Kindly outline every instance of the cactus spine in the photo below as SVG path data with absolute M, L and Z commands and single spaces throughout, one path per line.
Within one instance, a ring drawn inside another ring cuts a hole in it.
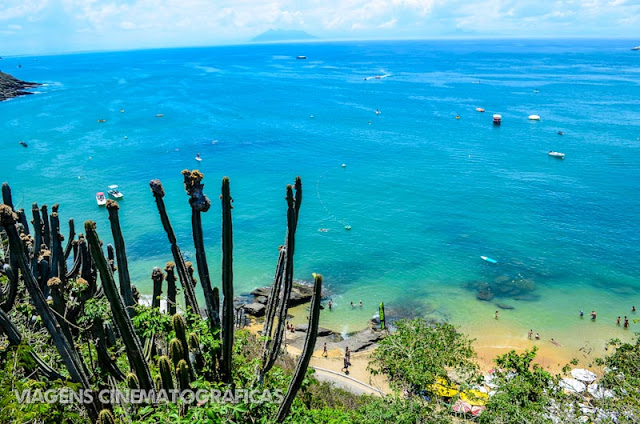
M 232 224 L 231 209 L 232 209 L 229 182 L 228 177 L 224 177 L 222 181 L 222 192 L 221 196 L 222 206 L 222 276 L 223 304 L 222 335 L 222 351 L 221 370 L 222 378 L 225 383 L 231 383 L 232 357 L 234 330 L 233 286 L 233 266 L 232 262 L 233 246 Z
M 309 363 L 312 356 L 317 338 L 317 332 L 319 324 L 322 284 L 322 276 L 317 273 L 314 277 L 314 291 L 311 303 L 308 325 L 308 330 L 305 339 L 304 346 L 295 371 L 287 392 L 278 410 L 276 417 L 276 422 L 283 422 L 290 410 L 291 405 L 304 380 Z
M 85 230 L 92 256 L 99 270 L 104 292 L 110 304 L 112 314 L 125 344 L 130 362 L 140 382 L 141 388 L 145 390 L 151 390 L 153 386 L 150 372 L 142 351 L 142 347 L 140 341 L 135 332 L 131 320 L 127 314 L 125 306 L 115 284 L 112 273 L 108 266 L 100 247 L 100 242 L 95 229 L 95 223 L 91 221 L 85 221 Z
M 112 200 L 107 200 L 106 207 L 108 211 L 110 224 L 116 251 L 118 277 L 120 288 L 120 292 L 123 298 L 128 313 L 131 317 L 135 316 L 135 311 L 133 307 L 135 302 L 133 297 L 126 253 L 126 248 L 120 224 L 118 211 L 119 207 L 118 203 Z
M 171 249 L 177 269 L 179 279 L 183 287 L 187 311 L 190 307 L 192 314 L 200 315 L 200 311 L 198 305 L 194 290 L 194 285 L 190 278 L 186 268 L 185 262 L 178 245 L 176 237 L 167 214 L 163 199 L 165 193 L 160 180 L 155 179 L 150 181 L 150 187 L 155 199 L 162 223 L 171 245 Z

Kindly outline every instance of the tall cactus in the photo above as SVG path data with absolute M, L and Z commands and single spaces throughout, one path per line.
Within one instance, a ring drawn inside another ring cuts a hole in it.
M 153 287 L 152 302 L 151 304 L 152 308 L 160 308 L 160 299 L 162 292 L 162 283 L 164 279 L 164 276 L 162 272 L 159 267 L 154 267 L 151 277 L 153 282 Z
M 50 233 L 51 242 L 50 249 L 52 253 L 52 257 L 50 265 L 50 273 L 49 277 L 59 277 L 62 281 L 63 285 L 65 285 L 66 270 L 66 264 L 64 258 L 64 253 L 62 245 L 62 236 L 60 232 L 60 227 L 58 215 L 59 204 L 55 204 L 52 208 L 52 211 L 50 217 Z
M 24 279 L 25 285 L 44 324 L 50 334 L 59 353 L 73 381 L 80 384 L 87 393 L 91 393 L 90 385 L 81 360 L 75 349 L 68 341 L 60 330 L 60 326 L 57 319 L 49 307 L 35 277 L 31 271 L 30 264 L 15 226 L 17 218 L 9 206 L 0 205 L 0 224 L 5 230 L 9 239 L 11 251 L 16 258 Z M 98 417 L 98 404 L 97 399 L 94 403 L 86 405 L 89 416 L 95 421 Z
M 158 358 L 158 367 L 161 378 L 162 388 L 168 392 L 174 389 L 173 380 L 171 370 L 171 362 L 167 356 L 162 356 Z
M 231 204 L 232 200 L 230 194 L 229 179 L 225 176 L 222 181 L 222 192 L 221 196 L 222 208 L 222 276 L 223 304 L 222 335 L 222 349 L 221 372 L 223 381 L 228 384 L 231 383 L 232 375 L 232 355 L 234 332 L 233 284 L 233 266 L 232 262 L 233 254 L 233 238 L 232 229 Z
M 201 213 L 206 212 L 210 209 L 211 202 L 203 192 L 204 185 L 202 182 L 204 175 L 197 170 L 191 171 L 183 170 L 184 182 L 186 192 L 190 196 L 189 203 L 192 209 L 192 232 L 196 256 L 197 268 L 204 294 L 207 311 L 209 327 L 213 330 L 220 325 L 219 308 L 215 306 L 216 304 L 214 293 L 212 288 L 204 244 L 201 217 Z
M 128 315 L 123 301 L 115 284 L 112 273 L 107 264 L 106 260 L 100 247 L 100 242 L 95 227 L 95 223 L 91 221 L 85 221 L 85 232 L 92 256 L 99 271 L 104 292 L 110 304 L 113 317 L 122 337 L 124 343 L 127 349 L 127 354 L 131 364 L 140 382 L 141 388 L 145 390 L 151 390 L 153 385 L 148 365 L 145 360 L 140 341 L 134 330 L 131 320 Z
M 98 418 L 97 424 L 116 424 L 116 422 L 115 418 L 113 414 L 110 410 L 104 409 L 100 411 Z
M 118 211 L 119 207 L 118 203 L 112 200 L 107 200 L 106 206 L 108 211 L 111 229 L 115 246 L 117 262 L 118 277 L 120 288 L 120 292 L 122 296 L 129 315 L 131 317 L 135 316 L 135 310 L 133 307 L 135 303 L 133 297 L 126 253 L 126 248 L 120 224 Z
M 34 230 L 34 250 L 32 259 L 31 264 L 32 271 L 37 279 L 39 275 L 38 270 L 38 265 L 41 247 L 43 241 L 42 237 L 43 233 L 43 225 L 41 217 L 39 208 L 37 203 L 32 203 L 32 213 L 33 219 L 32 223 Z
M 2 203 L 10 207 L 13 212 L 14 209 L 14 205 L 13 203 L 11 189 L 8 183 L 4 182 L 2 185 Z
M 172 262 L 168 262 L 165 267 L 167 286 L 167 311 L 169 315 L 174 315 L 176 312 L 176 279 L 174 271 L 176 265 Z
M 150 187 L 155 199 L 162 223 L 171 245 L 171 249 L 177 269 L 179 279 L 183 287 L 186 306 L 188 310 L 190 308 L 192 313 L 199 315 L 200 313 L 192 282 L 190 279 L 186 268 L 184 259 L 179 248 L 175 234 L 166 211 L 163 198 L 165 193 L 160 180 L 155 179 L 150 181 Z
M 185 358 L 185 350 L 181 341 L 177 338 L 172 338 L 169 343 L 169 355 L 172 362 L 174 366 L 177 366 L 178 362 Z
M 189 355 L 189 347 L 186 335 L 186 323 L 183 317 L 179 314 L 175 314 L 172 318 L 172 325 L 177 338 L 180 342 L 182 346 L 184 354 L 184 358 L 188 365 L 192 377 L 195 379 L 194 369 L 191 362 Z
M 314 274 L 314 291 L 311 303 L 309 321 L 303 349 L 287 392 L 278 410 L 276 417 L 276 422 L 283 422 L 286 417 L 289 413 L 291 405 L 304 380 L 308 366 L 314 350 L 317 337 L 317 332 L 319 324 L 320 307 L 321 303 L 322 279 L 322 275 Z

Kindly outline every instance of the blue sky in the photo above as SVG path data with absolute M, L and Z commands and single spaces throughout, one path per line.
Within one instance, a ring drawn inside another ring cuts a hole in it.
M 289 0 L 267 1 L 237 0 L 0 0 L 0 55 L 8 55 L 89 50 L 112 50 L 138 48 L 210 45 L 246 42 L 254 36 L 271 28 L 304 30 L 323 39 L 385 39 L 453 37 L 581 37 L 640 38 L 640 0 L 365 0 Z

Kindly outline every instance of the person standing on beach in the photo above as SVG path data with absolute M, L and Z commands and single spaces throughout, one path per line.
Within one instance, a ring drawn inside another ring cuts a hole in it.
M 345 374 L 349 374 L 348 370 L 349 364 L 348 360 L 346 354 L 343 360 L 343 366 L 342 370 Z
M 628 328 L 629 326 L 629 321 L 627 317 L 625 315 L 624 319 L 624 323 L 623 326 L 624 328 Z
M 328 354 L 327 345 L 325 341 L 323 348 L 323 351 L 322 356 L 324 357 L 328 357 Z
M 533 335 L 533 331 L 531 328 L 530 331 L 528 333 L 528 339 L 531 340 Z

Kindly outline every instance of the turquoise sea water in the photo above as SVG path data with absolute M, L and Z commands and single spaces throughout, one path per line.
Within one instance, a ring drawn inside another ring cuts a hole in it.
M 188 199 L 183 189 L 181 169 L 200 168 L 205 174 L 205 190 L 214 204 L 204 218 L 206 243 L 214 281 L 219 281 L 220 239 L 219 187 L 222 176 L 229 175 L 234 199 L 235 286 L 238 294 L 270 283 L 286 223 L 285 185 L 301 175 L 305 194 L 297 237 L 296 278 L 309 280 L 312 272 L 321 272 L 336 307 L 323 313 L 323 324 L 346 332 L 363 327 L 382 300 L 395 315 L 421 314 L 450 320 L 481 339 L 489 333 L 506 345 L 523 337 L 530 327 L 576 348 L 585 342 L 624 334 L 615 325 L 615 316 L 629 315 L 632 303 L 640 307 L 640 57 L 626 41 L 500 41 L 492 40 L 263 45 L 4 58 L 0 68 L 19 78 L 46 83 L 35 95 L 0 103 L 0 180 L 10 182 L 17 207 L 60 203 L 61 219 L 96 219 L 101 238 L 111 241 L 106 211 L 97 207 L 93 196 L 110 184 L 118 184 L 126 195 L 120 209 L 133 281 L 143 293 L 150 293 L 150 270 L 172 259 L 148 185 L 150 178 L 161 178 L 167 194 L 165 199 L 182 251 L 193 256 Z M 518 288 L 488 303 L 476 300 L 476 290 L 487 282 L 497 292 L 511 284 Z M 597 324 L 577 320 L 578 309 L 599 311 Z M 513 306 L 494 321 L 495 301 Z M 547 156 L 549 149 L 567 153 L 564 161 Z M 504 116 L 500 128 L 490 124 L 493 112 Z M 482 254 L 497 259 L 495 267 L 479 259 Z M 364 308 L 350 309 L 349 302 L 363 300 Z M 539 123 L 526 119 L 529 114 L 541 115 Z

